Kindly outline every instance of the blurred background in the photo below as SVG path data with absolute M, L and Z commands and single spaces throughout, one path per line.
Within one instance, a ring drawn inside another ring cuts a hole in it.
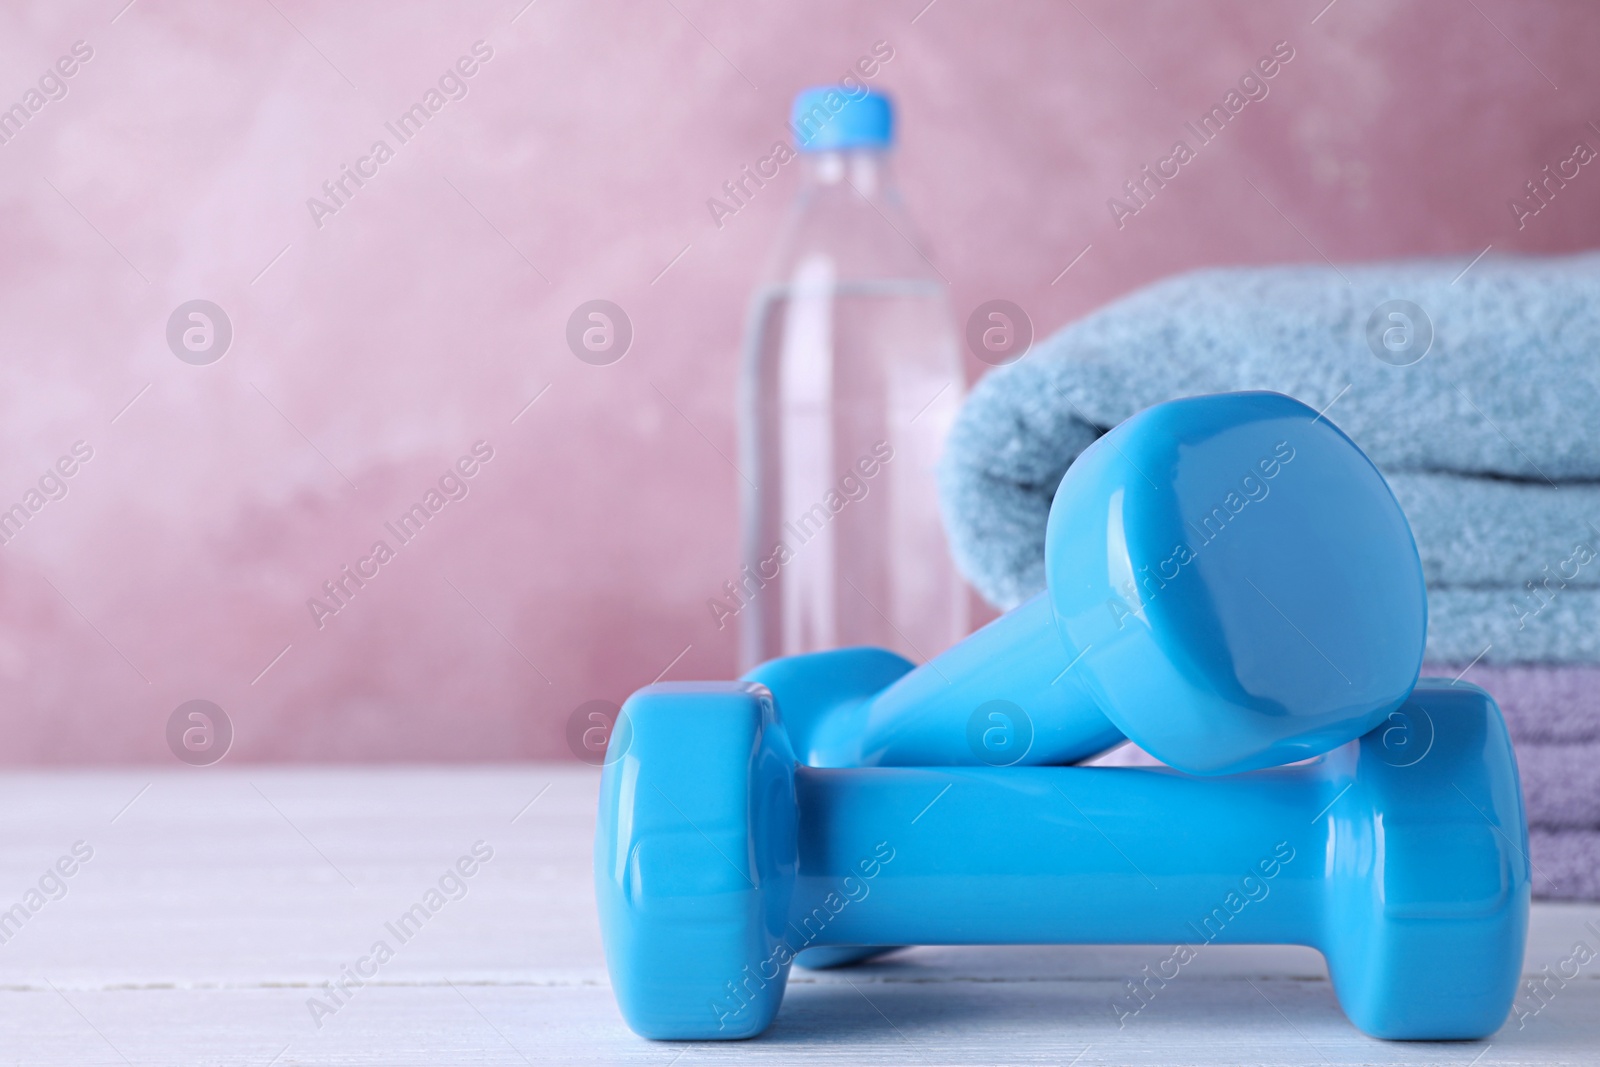
M 1077 3 L 576 3 L 571 0 L 323 5 L 287 0 L 226 5 L 115 0 L 8 4 L 0 14 L 0 106 L 21 105 L 0 117 L 0 508 L 29 507 L 0 546 L 0 760 L 12 765 L 168 761 L 167 720 L 187 700 L 214 701 L 233 722 L 233 761 L 572 759 L 565 729 L 575 709 L 665 677 L 731 677 L 737 636 L 706 608 L 739 567 L 735 391 L 745 310 L 795 190 L 790 166 L 730 215 L 707 204 L 783 139 L 790 98 L 878 56 L 873 85 L 897 101 L 899 182 L 961 324 L 984 301 L 1013 301 L 1042 336 L 1154 278 L 1206 265 L 1584 250 L 1600 239 L 1600 199 L 1581 182 L 1521 225 L 1507 203 L 1578 140 L 1600 143 L 1600 21 L 1579 1 L 1526 5 L 1504 0 Z M 1121 228 L 1106 202 L 1280 41 L 1295 54 L 1249 115 Z M 440 512 L 333 615 L 307 607 L 452 470 Z M 594 299 L 614 302 L 633 329 L 625 357 L 605 366 L 579 360 L 566 341 L 574 310 Z M 177 358 L 168 323 L 191 300 L 222 311 L 208 362 Z M 451 70 L 467 70 L 421 129 L 388 129 Z M 990 368 L 964 354 L 969 381 Z

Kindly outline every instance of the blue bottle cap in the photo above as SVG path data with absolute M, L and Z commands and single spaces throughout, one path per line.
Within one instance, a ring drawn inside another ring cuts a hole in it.
M 893 110 L 890 100 L 886 95 L 857 88 L 853 91 L 839 84 L 805 89 L 796 96 L 791 111 L 790 126 L 797 148 L 804 152 L 827 152 L 859 147 L 887 149 L 893 142 Z

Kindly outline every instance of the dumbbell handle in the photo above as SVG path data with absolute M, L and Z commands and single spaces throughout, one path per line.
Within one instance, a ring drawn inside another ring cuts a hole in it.
M 786 941 L 793 948 L 845 944 L 1147 943 L 1255 942 L 1319 944 L 1329 837 L 1341 817 L 1360 812 L 1363 790 L 1349 787 L 1353 755 L 1344 750 L 1312 765 L 1206 781 L 1163 770 L 1116 768 L 798 769 L 796 779 L 801 846 Z
M 995 620 L 924 665 L 915 668 L 871 699 L 857 718 L 823 738 L 807 762 L 825 766 L 928 766 L 973 765 L 997 761 L 967 743 L 968 719 L 989 701 L 1008 700 L 1029 717 L 1032 737 L 1026 757 L 1029 764 L 1066 764 L 1087 758 L 1123 740 L 1123 735 L 1098 707 L 1073 672 L 1074 663 L 1056 628 L 1047 592 Z

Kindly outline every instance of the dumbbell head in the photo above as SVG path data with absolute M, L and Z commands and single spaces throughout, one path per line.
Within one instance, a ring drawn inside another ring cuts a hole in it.
M 1526 818 L 1512 745 L 1497 705 L 1488 693 L 1468 683 L 1424 678 L 1404 704 L 1358 743 L 1327 757 L 1353 760 L 1351 793 L 1330 796 L 1324 915 L 1316 946 L 1324 953 L 1339 1002 L 1352 1022 L 1371 1035 L 1393 1039 L 1485 1038 L 1502 1025 L 1514 999 L 1524 953 L 1531 891 Z
M 807 718 L 791 738 L 811 766 L 921 766 L 1008 762 L 1076 763 L 1127 736 L 1173 767 L 1195 774 L 1224 774 L 1293 762 L 1331 749 L 1364 734 L 1401 703 L 1419 676 L 1426 630 L 1426 596 L 1421 564 L 1408 523 L 1382 476 L 1355 444 L 1316 411 L 1280 393 L 1233 393 L 1155 404 L 1109 431 L 1080 455 L 1058 485 L 1045 532 L 1047 590 L 836 718 Z M 997 701 L 1011 706 L 1026 738 L 1016 753 L 980 752 L 968 741 L 972 717 Z
M 780 1003 L 793 954 L 777 951 L 787 921 L 797 862 L 794 756 L 767 690 L 749 683 L 661 683 L 633 695 L 621 710 L 633 729 L 626 753 L 605 766 L 595 838 L 596 891 L 609 974 L 622 1013 L 633 1031 L 653 1039 L 751 1037 L 768 1027 Z M 747 1007 L 736 1013 L 718 1013 L 715 1003 L 736 987 Z
M 1342 432 L 1297 399 L 1265 392 L 1195 397 L 1157 405 L 1125 421 L 1085 450 L 1062 481 L 1051 509 L 1046 535 L 1046 570 L 1051 604 L 1074 671 L 1101 710 L 1126 734 L 1161 760 L 1194 773 L 1227 773 L 1290 762 L 1329 750 L 1367 732 L 1405 698 L 1419 675 L 1426 629 L 1426 594 L 1420 561 L 1406 517 L 1376 467 Z

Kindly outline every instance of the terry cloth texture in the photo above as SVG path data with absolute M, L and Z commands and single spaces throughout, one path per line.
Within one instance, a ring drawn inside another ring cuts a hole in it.
M 1533 897 L 1546 899 L 1600 901 L 1600 830 L 1553 830 L 1530 826 L 1530 859 L 1533 867 L 1532 886 Z

